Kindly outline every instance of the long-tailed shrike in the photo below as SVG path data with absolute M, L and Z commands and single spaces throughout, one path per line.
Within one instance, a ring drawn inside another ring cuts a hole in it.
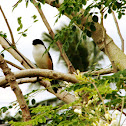
M 42 41 L 39 39 L 34 39 L 32 45 L 33 43 L 33 50 L 32 51 L 33 57 L 35 61 L 37 66 L 42 69 L 49 69 L 53 70 L 53 64 L 52 59 L 49 53 L 50 52 L 45 53 L 46 49 L 45 45 L 44 45 L 43 41 Z M 50 84 L 54 84 L 58 82 L 59 81 L 54 80 L 50 82 L 52 83 Z M 56 87 L 55 86 L 53 89 L 55 92 L 56 94 L 58 89 Z

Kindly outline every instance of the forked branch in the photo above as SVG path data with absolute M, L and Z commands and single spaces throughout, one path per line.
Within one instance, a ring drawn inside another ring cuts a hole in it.
M 6 62 L 0 54 L 0 68 L 2 69 L 5 76 L 6 80 L 9 84 L 12 90 L 15 94 L 21 110 L 22 110 L 22 116 L 24 121 L 32 120 L 31 119 L 31 118 L 30 114 L 29 109 L 22 93 L 21 89 L 19 87 L 17 81 L 16 83 L 16 79 L 14 75 L 11 71 L 9 67 L 7 66 Z

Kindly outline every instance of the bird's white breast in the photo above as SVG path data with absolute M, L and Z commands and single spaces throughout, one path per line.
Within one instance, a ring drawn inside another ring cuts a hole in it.
M 45 51 L 46 50 L 44 46 L 39 44 L 38 45 L 34 45 L 33 48 L 33 52 L 32 50 L 33 57 L 35 61 L 37 66 L 40 68 L 44 69 L 48 69 L 48 53 L 45 53 L 43 56 L 43 54 Z

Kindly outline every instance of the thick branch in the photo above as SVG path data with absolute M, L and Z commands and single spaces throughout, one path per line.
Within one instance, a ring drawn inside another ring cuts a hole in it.
M 36 0 L 33 0 L 33 3 L 36 8 L 38 11 L 44 23 L 48 30 L 50 35 L 51 35 L 51 36 L 53 40 L 55 35 L 49 24 L 42 10 L 43 9 L 41 9 L 35 4 L 37 3 Z M 60 41 L 58 41 L 56 42 L 58 47 L 60 51 L 61 56 L 62 56 L 68 67 L 69 72 L 72 73 L 76 72 L 72 64 L 69 60 L 65 52 L 63 51 L 62 50 L 62 43 L 61 45 Z
M 20 71 L 16 72 L 14 72 L 16 79 L 20 79 L 21 80 L 17 80 L 19 84 L 22 83 L 20 84 L 24 83 L 28 83 L 37 81 L 35 76 L 49 77 L 53 79 L 63 80 L 66 81 L 74 83 L 77 83 L 78 81 L 75 76 L 74 74 L 66 74 L 50 70 L 46 69 L 31 69 L 33 70 L 28 69 L 26 70 L 21 71 L 21 74 Z M 81 74 L 88 74 L 94 76 L 103 75 L 113 73 L 113 69 L 111 68 L 107 68 L 109 69 L 102 69 L 97 71 L 93 71 L 89 72 L 90 71 L 85 72 L 81 72 Z M 7 82 L 4 77 L 1 77 L 0 80 L 0 87 L 7 87 Z M 45 87 L 48 87 L 48 84 L 44 82 L 45 83 Z M 32 78 L 26 78 L 27 77 L 34 77 Z M 33 74 L 34 72 L 36 74 Z M 31 73 L 32 71 L 33 73 Z M 24 76 L 25 78 L 23 78 Z
M 17 81 L 16 83 L 16 79 L 14 75 L 11 71 L 9 67 L 7 66 L 6 62 L 0 54 L 0 66 L 3 71 L 3 72 L 5 76 L 6 81 L 9 83 L 12 90 L 15 94 L 20 107 L 22 111 L 22 116 L 25 122 L 26 121 L 31 120 L 31 118 L 30 114 L 29 109 L 23 96 L 22 92 L 19 87 Z
M 75 76 L 76 75 L 69 74 L 65 74 L 60 72 L 52 71 L 54 70 L 42 69 L 25 69 L 27 70 L 23 70 L 15 72 L 14 73 L 14 74 L 16 78 L 17 79 L 29 77 L 36 77 L 37 76 L 49 78 L 52 79 L 50 78 L 58 80 L 62 80 L 74 83 L 78 82 L 78 81 Z M 1 78 L 0 81 L 0 87 L 4 87 L 4 85 L 8 82 L 4 79 L 6 78 Z

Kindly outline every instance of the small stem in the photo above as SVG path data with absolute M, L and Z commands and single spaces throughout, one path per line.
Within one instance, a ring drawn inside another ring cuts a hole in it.
M 102 101 L 105 113 L 106 113 L 106 107 L 104 103 L 104 100 L 101 95 L 98 89 L 95 84 L 95 83 L 90 81 L 94 86 L 96 90 L 97 91 L 99 96 Z
M 23 70 L 23 68 L 7 60 L 5 60 L 7 63 L 11 65 L 20 70 Z
M 15 47 L 15 44 L 13 34 L 9 24 L 5 15 L 0 5 L 0 9 L 6 23 L 10 33 L 12 41 L 12 43 Z
M 118 126 L 120 126 L 121 118 L 123 112 L 124 102 L 124 96 L 122 99 L 122 105 L 120 117 L 119 121 Z
M 122 43 L 121 47 L 123 52 L 124 52 L 124 40 L 120 31 L 120 29 L 115 15 L 113 11 L 112 12 L 112 13 L 116 26 L 119 36 L 121 40 L 121 45 Z

